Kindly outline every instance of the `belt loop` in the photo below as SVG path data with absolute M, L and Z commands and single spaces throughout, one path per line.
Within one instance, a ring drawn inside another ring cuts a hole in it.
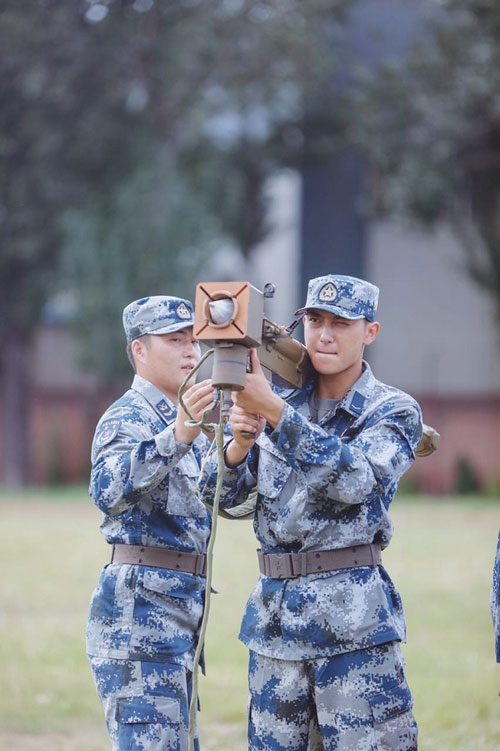
M 307 572 L 308 566 L 308 556 L 307 552 L 304 552 L 299 554 L 300 560 L 300 575 L 303 576 L 307 575 L 308 571 Z
M 195 562 L 194 573 L 201 576 L 205 575 L 206 571 L 206 562 L 207 560 L 205 555 L 198 554 Z
M 110 563 L 113 563 L 114 558 L 115 554 L 115 546 L 113 543 L 112 547 L 112 551 Z
M 374 543 L 370 544 L 370 548 L 372 559 L 372 565 L 375 567 L 381 564 L 380 546 Z

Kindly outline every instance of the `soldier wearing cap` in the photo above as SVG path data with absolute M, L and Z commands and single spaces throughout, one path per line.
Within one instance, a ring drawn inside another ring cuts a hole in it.
M 136 372 L 131 388 L 106 411 L 98 424 L 92 447 L 91 496 L 103 514 L 101 530 L 111 547 L 109 564 L 104 567 L 91 602 L 87 631 L 87 651 L 98 692 L 102 701 L 113 751 L 156 749 L 186 751 L 188 747 L 188 714 L 193 659 L 204 602 L 205 551 L 210 531 L 210 518 L 196 494 L 196 482 L 209 439 L 184 424 L 187 416 L 177 405 L 178 388 L 200 358 L 199 344 L 193 338 L 193 310 L 190 301 L 176 297 L 156 296 L 138 300 L 125 307 L 123 318 L 129 358 Z M 208 380 L 187 389 L 184 402 L 197 419 L 212 402 L 213 390 Z
M 399 643 L 405 639 L 405 621 L 400 597 L 381 561 L 381 552 L 389 543 L 394 529 L 387 512 L 401 477 L 413 462 L 422 431 L 421 409 L 410 396 L 377 380 L 363 357 L 364 348 L 375 340 L 380 328 L 375 319 L 379 290 L 367 281 L 347 276 L 330 275 L 310 280 L 306 305 L 296 313 L 303 316 L 306 346 L 315 370 L 314 378 L 291 394 L 269 387 L 254 350 L 245 389 L 234 394 L 231 421 L 233 440 L 226 445 L 223 506 L 241 504 L 256 485 L 258 491 L 254 525 L 261 549 L 258 553 L 261 576 L 246 606 L 239 638 L 249 647 L 249 751 L 376 751 L 412 751 L 417 748 L 417 731 Z M 200 481 L 206 501 L 213 497 L 216 475 L 214 462 L 208 461 Z

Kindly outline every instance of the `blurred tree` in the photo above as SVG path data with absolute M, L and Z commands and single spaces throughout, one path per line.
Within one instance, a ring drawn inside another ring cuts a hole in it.
M 87 335 L 87 353 L 100 349 L 99 358 L 87 357 L 108 376 L 114 371 L 113 348 L 108 346 L 113 330 L 101 326 L 146 286 L 159 292 L 163 280 L 175 291 L 193 262 L 212 248 L 216 237 L 233 242 L 246 256 L 265 231 L 262 186 L 272 167 L 297 157 L 302 142 L 301 123 L 305 92 L 318 87 L 333 67 L 323 40 L 324 24 L 334 24 L 343 0 L 311 0 L 305 8 L 301 0 L 235 0 L 159 2 L 154 0 L 85 0 L 77 5 L 61 0 L 4 0 L 0 13 L 0 152 L 3 158 L 0 211 L 0 334 L 2 341 L 0 366 L 4 477 L 10 485 L 27 480 L 28 448 L 24 406 L 29 394 L 28 343 L 42 309 L 60 277 L 61 250 L 67 244 L 64 280 L 75 280 L 81 305 L 77 322 Z
M 492 295 L 500 318 L 500 6 L 495 0 L 444 0 L 435 19 L 404 61 L 399 60 L 373 71 L 361 73 L 352 97 L 350 138 L 355 145 L 362 148 L 381 176 L 379 199 L 382 207 L 427 223 L 447 217 L 466 251 L 466 266 L 473 279 Z

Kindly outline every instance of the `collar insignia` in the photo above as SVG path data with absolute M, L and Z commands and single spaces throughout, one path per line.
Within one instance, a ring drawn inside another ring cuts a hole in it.
M 169 419 L 175 415 L 176 411 L 175 407 L 170 406 L 165 400 L 162 400 L 155 405 L 157 409 L 164 418 Z

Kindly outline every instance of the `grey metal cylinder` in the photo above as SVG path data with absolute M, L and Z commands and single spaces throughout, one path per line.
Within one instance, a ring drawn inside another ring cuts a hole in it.
M 219 388 L 229 388 L 232 390 L 242 390 L 245 386 L 248 355 L 248 348 L 243 345 L 223 342 L 215 345 L 212 375 L 211 381 L 213 386 Z

